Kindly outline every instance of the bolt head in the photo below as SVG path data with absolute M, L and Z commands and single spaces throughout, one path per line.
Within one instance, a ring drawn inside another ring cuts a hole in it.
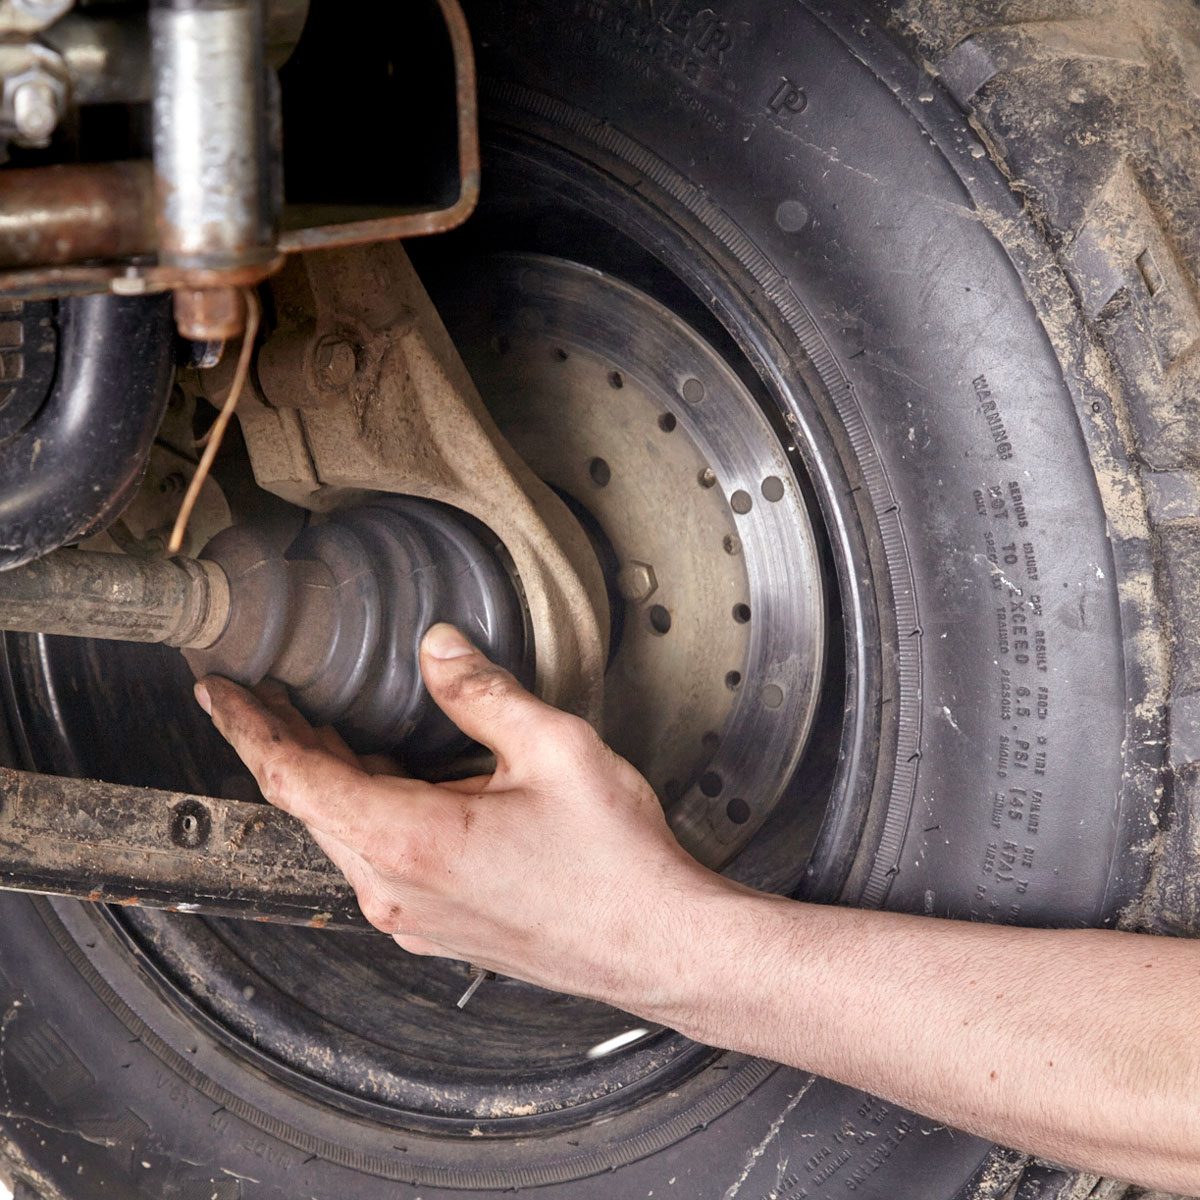
M 657 589 L 657 581 L 653 568 L 650 564 L 635 560 L 630 560 L 621 566 L 617 578 L 618 591 L 625 600 L 634 603 L 640 603 L 650 598 Z
M 325 338 L 318 344 L 314 359 L 319 380 L 322 385 L 342 389 L 352 383 L 357 371 L 357 355 L 353 346 L 344 338 L 335 336 Z
M 74 0 L 13 0 L 13 8 L 44 27 L 56 21 L 64 15 L 72 8 Z
M 177 327 L 181 336 L 193 342 L 222 342 L 236 338 L 244 331 L 246 316 L 241 290 L 233 287 L 218 287 L 202 290 L 183 288 L 174 292 L 174 310 Z
M 19 138 L 29 145 L 38 146 L 47 144 L 59 121 L 58 95 L 55 88 L 46 78 L 32 77 L 18 84 L 13 91 L 11 101 L 14 128 Z

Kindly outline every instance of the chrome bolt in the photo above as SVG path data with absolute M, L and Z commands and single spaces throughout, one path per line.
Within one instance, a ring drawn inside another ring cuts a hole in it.
M 657 589 L 657 580 L 653 569 L 650 564 L 632 559 L 621 567 L 617 576 L 617 587 L 620 594 L 625 600 L 635 603 L 645 602 Z
M 32 20 L 37 22 L 42 29 L 55 22 L 69 11 L 73 5 L 74 0 L 13 0 L 13 7 L 20 12 L 25 14 Z
M 11 101 L 14 127 L 19 138 L 30 146 L 42 146 L 48 143 L 58 123 L 59 117 L 58 98 L 53 85 L 44 78 L 30 78 L 20 83 L 13 91 Z

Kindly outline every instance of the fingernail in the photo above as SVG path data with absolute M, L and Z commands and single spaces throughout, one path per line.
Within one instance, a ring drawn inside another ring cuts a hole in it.
M 211 698 L 208 689 L 202 682 L 197 682 L 194 687 L 194 695 L 198 704 L 205 713 L 211 716 Z
M 466 656 L 474 652 L 474 647 L 455 626 L 447 623 L 439 623 L 430 627 L 423 638 L 423 649 L 434 659 L 448 660 Z

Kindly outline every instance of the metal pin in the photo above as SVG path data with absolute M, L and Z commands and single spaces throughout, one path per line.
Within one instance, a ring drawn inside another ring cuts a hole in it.
M 469 970 L 472 981 L 458 1001 L 456 1006 L 459 1010 L 463 1009 L 479 988 L 486 980 L 495 979 L 495 973 L 470 963 Z

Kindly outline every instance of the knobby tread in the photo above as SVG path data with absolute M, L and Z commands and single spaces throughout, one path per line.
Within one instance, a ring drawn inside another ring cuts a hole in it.
M 1082 320 L 1111 373 L 1114 416 L 1131 485 L 1124 493 L 1144 502 L 1152 585 L 1142 597 L 1142 621 L 1159 641 L 1164 663 L 1167 741 L 1160 822 L 1148 892 L 1127 922 L 1132 928 L 1200 937 L 1200 542 L 1200 173 L 1200 7 L 1187 0 L 1020 0 L 1000 7 L 994 0 L 890 0 L 886 16 L 914 46 L 926 68 L 957 100 L 1026 205 L 1070 285 Z M 1011 1189 L 1012 1200 L 1171 1200 L 1124 1185 L 1031 1166 Z
M 1022 0 L 999 9 L 993 0 L 898 0 L 888 6 L 888 16 L 915 45 L 928 69 L 962 104 L 1042 229 L 1075 295 L 1083 321 L 1106 357 L 1116 385 L 1111 399 L 1126 442 L 1124 453 L 1146 503 L 1153 562 L 1153 608 L 1167 659 L 1169 771 L 1153 897 L 1143 906 L 1143 924 L 1169 932 L 1200 934 L 1200 644 L 1195 615 L 1200 609 L 1200 188 L 1200 124 L 1200 8 L 1186 0 Z

